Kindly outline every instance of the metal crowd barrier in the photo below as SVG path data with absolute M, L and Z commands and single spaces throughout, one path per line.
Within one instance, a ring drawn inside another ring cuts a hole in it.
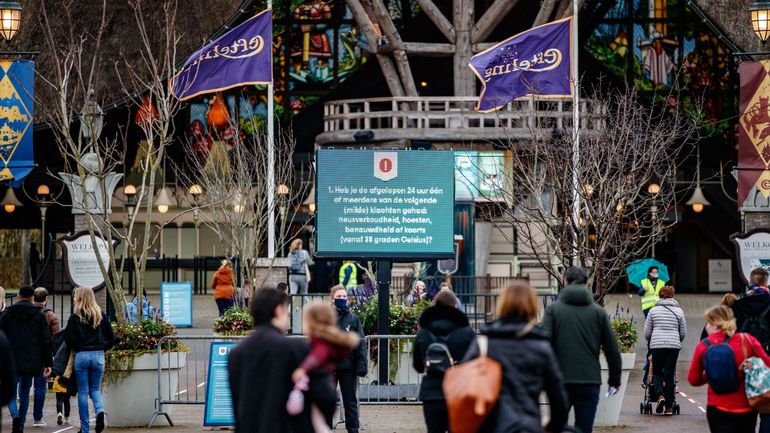
M 184 336 L 178 335 L 162 337 L 158 342 L 156 352 L 158 362 L 156 410 L 147 423 L 148 429 L 154 425 L 158 417 L 165 417 L 169 424 L 173 427 L 171 405 L 203 405 L 206 401 L 206 382 L 210 360 L 209 356 L 210 344 L 214 342 L 231 341 L 237 342 L 247 337 L 241 336 Z M 368 365 L 368 375 L 359 379 L 359 403 L 364 404 L 417 404 L 421 377 L 412 367 L 412 351 L 414 336 L 387 335 L 389 336 L 369 336 L 364 339 L 364 347 Z M 389 348 L 389 364 L 387 384 L 381 386 L 376 365 L 378 344 L 387 344 Z M 174 341 L 187 346 L 187 352 L 172 352 L 168 351 Z M 179 366 L 179 370 L 169 369 L 168 366 Z M 304 336 L 289 336 L 289 338 L 304 338 Z M 344 421 L 342 417 L 342 410 L 340 410 L 340 420 Z

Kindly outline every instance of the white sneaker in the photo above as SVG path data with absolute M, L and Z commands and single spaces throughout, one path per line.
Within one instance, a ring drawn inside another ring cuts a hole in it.
M 62 425 L 63 423 L 63 415 L 62 413 L 58 413 L 57 416 L 57 425 Z
M 42 420 L 37 420 L 33 422 L 33 426 L 36 427 L 46 427 L 47 425 L 47 424 L 44 420 L 40 419 Z
M 68 417 L 65 417 L 64 420 L 64 424 L 69 425 Z

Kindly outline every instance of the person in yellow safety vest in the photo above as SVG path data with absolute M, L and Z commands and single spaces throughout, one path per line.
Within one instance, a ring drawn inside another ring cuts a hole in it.
M 642 310 L 645 318 L 646 318 L 651 308 L 660 300 L 659 293 L 660 289 L 665 286 L 665 281 L 660 280 L 658 277 L 659 276 L 658 267 L 654 266 L 648 269 L 647 277 L 641 281 L 641 287 L 638 292 L 641 297 Z
M 358 284 L 357 277 L 357 266 L 355 262 L 351 261 L 345 261 L 343 265 L 340 267 L 339 274 L 339 284 L 347 289 L 351 289 L 355 288 Z

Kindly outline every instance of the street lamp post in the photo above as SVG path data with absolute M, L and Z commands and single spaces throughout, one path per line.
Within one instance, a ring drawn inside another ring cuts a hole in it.
M 46 184 L 42 184 L 38 186 L 36 191 L 37 199 L 36 201 L 40 209 L 41 215 L 41 253 L 45 258 L 46 247 L 45 249 L 46 239 L 46 231 L 45 229 L 47 208 L 51 205 L 50 196 L 50 188 Z
M 198 184 L 194 184 L 189 188 L 189 192 L 191 199 L 191 203 L 193 207 L 193 214 L 195 230 L 195 257 L 198 257 L 200 254 L 200 243 L 199 220 L 199 204 L 200 198 L 203 193 L 202 187 Z
M 653 182 L 648 185 L 647 192 L 652 198 L 652 205 L 650 206 L 650 210 L 652 218 L 653 226 L 654 231 L 657 220 L 657 213 L 658 209 L 657 204 L 657 197 L 660 192 L 660 185 L 654 182 Z M 655 258 L 655 248 L 656 246 L 655 241 L 653 238 L 651 247 L 652 257 Z

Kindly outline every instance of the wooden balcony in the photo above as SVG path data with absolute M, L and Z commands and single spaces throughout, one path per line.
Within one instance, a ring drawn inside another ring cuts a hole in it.
M 458 97 L 389 97 L 383 98 L 353 99 L 327 102 L 324 107 L 324 132 L 316 137 L 316 145 L 338 145 L 415 140 L 435 142 L 472 142 L 506 140 L 528 140 L 534 137 L 546 136 L 556 129 L 572 129 L 573 104 L 571 99 L 543 99 L 523 98 L 510 103 L 501 110 L 490 113 L 480 113 L 474 110 L 478 98 Z M 581 130 L 599 129 L 603 127 L 605 107 L 591 100 L 581 100 Z

